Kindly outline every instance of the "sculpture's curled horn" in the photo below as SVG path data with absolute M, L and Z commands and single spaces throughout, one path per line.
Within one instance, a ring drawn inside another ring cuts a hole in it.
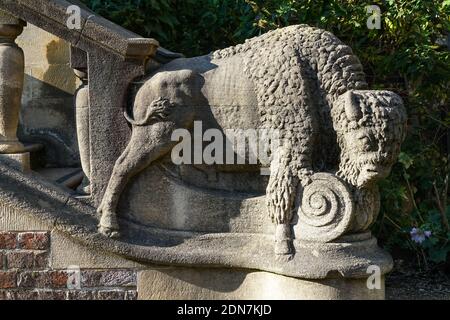
M 346 115 L 348 119 L 353 121 L 357 121 L 362 118 L 362 113 L 359 106 L 358 105 L 355 100 L 355 97 L 352 91 L 349 91 L 345 93 L 345 109 Z

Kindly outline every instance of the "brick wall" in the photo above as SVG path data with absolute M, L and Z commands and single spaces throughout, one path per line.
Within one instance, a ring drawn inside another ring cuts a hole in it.
M 71 267 L 65 270 L 56 270 L 51 268 L 51 255 L 50 244 L 51 238 L 49 232 L 0 232 L 0 300 L 90 300 L 94 299 L 103 300 L 137 300 L 136 278 L 137 274 L 136 270 L 128 269 L 78 269 Z

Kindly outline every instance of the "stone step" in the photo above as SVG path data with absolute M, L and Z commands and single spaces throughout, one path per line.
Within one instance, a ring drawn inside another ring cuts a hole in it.
M 83 171 L 79 168 L 41 168 L 33 170 L 43 176 L 46 179 L 51 181 L 56 184 L 72 190 L 76 189 L 81 183 L 83 179 L 84 175 Z
M 34 169 L 35 167 L 39 166 L 40 160 L 40 153 L 44 148 L 43 144 L 38 144 L 32 143 L 34 144 L 24 144 L 24 148 L 21 152 L 13 153 L 4 153 L 0 154 L 0 159 L 1 159 L 10 166 L 17 169 L 27 172 Z
M 44 148 L 43 144 L 37 143 L 32 143 L 26 144 L 25 142 L 24 146 L 25 148 L 25 152 L 35 153 L 36 152 L 42 151 Z
M 29 153 L 29 166 L 31 170 L 35 170 L 35 169 L 40 167 L 45 163 L 44 156 L 44 150 L 45 148 L 43 144 L 37 143 L 24 143 L 25 150 L 25 153 Z

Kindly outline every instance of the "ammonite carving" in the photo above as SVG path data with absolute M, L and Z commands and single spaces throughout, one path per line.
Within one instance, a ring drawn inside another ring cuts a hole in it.
M 345 183 L 340 179 L 334 175 L 327 173 L 316 173 L 311 178 L 312 182 L 304 188 L 299 188 L 297 199 L 299 203 L 297 211 L 298 217 L 298 222 L 296 227 L 296 239 L 305 240 L 325 242 L 333 241 L 346 232 L 350 227 L 354 209 L 351 192 Z

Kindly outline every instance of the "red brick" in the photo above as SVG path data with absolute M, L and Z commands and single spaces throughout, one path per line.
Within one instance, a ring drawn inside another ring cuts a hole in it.
M 15 249 L 17 245 L 17 234 L 13 232 L 0 232 L 0 249 Z
M 17 290 L 6 292 L 6 299 L 11 300 L 65 300 L 67 296 L 67 292 L 63 290 L 50 290 L 28 289 L 21 289 Z
M 25 233 L 19 233 L 18 238 L 19 247 L 23 249 L 34 250 L 44 250 L 49 249 L 50 241 L 49 233 L 45 232 L 27 232 Z
M 36 251 L 38 252 L 34 252 L 34 269 L 40 270 L 47 269 L 49 266 L 49 252 L 47 251 Z
M 38 300 L 66 300 L 67 296 L 67 292 L 63 290 L 39 290 L 38 293 Z
M 138 296 L 138 294 L 136 290 L 128 290 L 127 292 L 126 290 L 125 296 L 125 300 L 137 300 Z
M 19 290 L 15 291 L 10 291 L 9 294 L 9 300 L 37 300 L 39 295 L 39 293 L 35 290 Z
M 95 290 L 76 290 L 72 291 L 69 291 L 68 294 L 68 300 L 95 300 L 97 299 L 96 292 Z
M 68 275 L 68 273 L 64 271 L 52 271 L 51 274 L 50 278 L 51 278 L 52 287 L 67 287 Z
M 68 273 L 64 271 L 32 271 L 30 272 L 22 272 L 19 277 L 18 286 L 22 288 L 67 288 Z
M 124 300 L 125 296 L 125 291 L 121 290 L 101 290 L 99 291 L 98 292 L 98 300 Z
M 34 265 L 34 252 L 30 251 L 24 251 L 14 250 L 16 251 L 11 251 L 6 253 L 7 264 L 6 264 L 8 269 L 32 269 Z
M 82 287 L 136 287 L 136 272 L 132 270 L 84 270 L 82 272 L 81 283 Z
M 14 300 L 14 293 L 17 291 L 13 290 L 0 290 L 0 300 Z
M 0 271 L 0 289 L 9 289 L 14 288 L 16 287 L 17 279 L 17 273 L 15 272 L 7 272 L 9 271 L 4 272 Z

